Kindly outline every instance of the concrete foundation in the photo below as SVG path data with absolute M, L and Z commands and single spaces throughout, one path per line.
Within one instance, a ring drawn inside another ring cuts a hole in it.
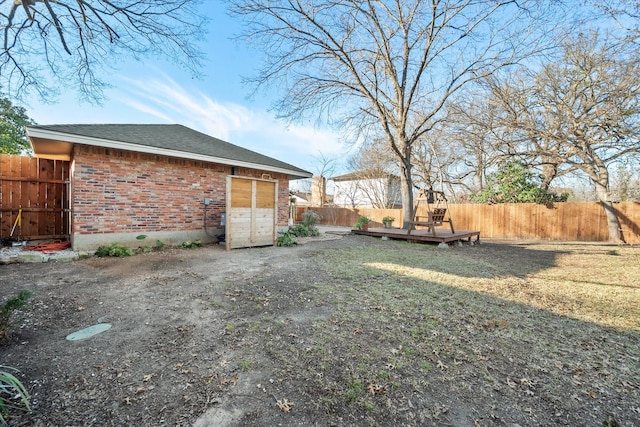
M 102 246 L 108 246 L 116 243 L 133 248 L 152 246 L 153 247 L 157 246 L 157 240 L 168 246 L 178 246 L 185 242 L 199 240 L 204 244 L 213 243 L 218 242 L 214 236 L 225 233 L 223 229 L 215 229 L 213 230 L 208 230 L 208 234 L 201 230 L 169 232 L 149 232 L 94 234 L 76 234 L 72 235 L 71 240 L 73 250 L 78 251 L 92 251 L 97 249 Z M 143 239 L 139 238 L 141 236 L 147 236 Z

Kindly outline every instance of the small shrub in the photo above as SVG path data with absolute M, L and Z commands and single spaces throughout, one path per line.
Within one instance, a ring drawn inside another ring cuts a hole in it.
M 202 246 L 202 242 L 199 240 L 196 240 L 192 241 L 186 241 L 182 243 L 182 247 L 184 248 L 191 249 L 197 248 Z
M 108 246 L 101 246 L 96 250 L 95 255 L 99 257 L 125 257 L 132 256 L 136 253 L 132 249 L 126 246 L 116 243 L 114 243 Z
M 319 229 L 314 225 L 319 221 L 320 217 L 318 214 L 312 211 L 307 211 L 302 216 L 304 222 L 288 228 L 288 230 L 279 232 L 279 236 L 276 241 L 276 246 L 295 246 L 297 243 L 294 237 L 315 237 L 320 235 Z
M 161 242 L 163 241 L 157 240 L 156 243 L 156 248 L 161 249 L 165 246 L 165 243 Z
M 289 228 L 289 232 L 293 235 L 297 237 L 314 237 L 319 236 L 320 233 L 318 228 L 313 225 L 297 224 L 294 226 Z
M 15 311 L 23 307 L 31 296 L 31 292 L 27 290 L 22 290 L 18 295 L 18 296 L 11 299 L 4 303 L 0 310 L 0 342 L 4 341 L 9 337 L 10 323 L 11 314 Z
M 312 237 L 316 237 L 320 235 L 320 231 L 319 230 L 316 226 L 311 225 L 306 228 L 308 229 L 307 232 L 308 236 Z
M 363 229 L 365 224 L 369 224 L 370 223 L 370 219 L 368 217 L 364 216 L 359 216 L 358 220 L 357 221 L 354 226 L 355 229 Z
M 297 245 L 297 243 L 295 240 L 293 233 L 289 230 L 283 232 L 279 232 L 279 236 L 276 241 L 276 245 L 280 247 L 289 247 Z
M 1 312 L 2 316 L 9 316 L 14 310 L 22 308 L 26 303 L 26 302 L 32 295 L 30 291 L 26 290 L 21 290 L 18 296 L 7 301 L 3 306 Z
M 7 425 L 6 418 L 10 413 L 12 411 L 17 410 L 29 412 L 31 411 L 30 404 L 30 398 L 29 394 L 21 382 L 13 374 L 9 372 L 10 370 L 16 372 L 15 369 L 0 365 L 0 425 Z
M 319 221 L 320 217 L 316 212 L 312 211 L 306 211 L 306 212 L 302 214 L 302 224 L 308 228 L 314 227 Z

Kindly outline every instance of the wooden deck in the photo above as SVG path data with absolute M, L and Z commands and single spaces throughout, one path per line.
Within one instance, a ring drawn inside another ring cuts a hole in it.
M 432 232 L 426 229 L 412 230 L 408 235 L 406 229 L 394 228 L 370 228 L 366 231 L 362 230 L 352 230 L 351 232 L 355 234 L 394 239 L 423 242 L 446 243 L 465 240 L 471 242 L 473 237 L 475 237 L 475 242 L 479 242 L 480 238 L 480 231 L 474 231 L 458 230 L 453 233 L 447 228 L 435 229 L 435 237 Z

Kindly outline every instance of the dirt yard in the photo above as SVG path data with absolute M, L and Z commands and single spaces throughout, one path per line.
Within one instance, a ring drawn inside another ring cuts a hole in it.
M 15 313 L 12 340 L 0 348 L 0 364 L 15 367 L 32 396 L 33 413 L 8 418 L 10 426 L 381 426 L 551 426 L 640 426 L 640 248 L 599 245 L 520 243 L 491 243 L 447 249 L 364 237 L 326 235 L 291 248 L 270 247 L 226 252 L 218 245 L 194 249 L 170 249 L 128 258 L 92 258 L 69 263 L 0 265 L 0 304 L 26 288 L 34 294 L 24 310 Z M 68 334 L 98 323 L 111 323 L 111 329 L 84 340 L 67 341 Z

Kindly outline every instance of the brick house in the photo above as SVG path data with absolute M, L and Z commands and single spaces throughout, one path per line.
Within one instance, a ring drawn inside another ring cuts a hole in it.
M 57 125 L 27 126 L 27 133 L 35 155 L 42 158 L 70 161 L 68 200 L 69 211 L 69 233 L 73 248 L 77 250 L 94 249 L 102 245 L 117 243 L 139 246 L 152 245 L 158 240 L 170 245 L 198 239 L 204 242 L 213 242 L 230 229 L 224 213 L 231 207 L 227 192 L 231 182 L 239 182 L 239 193 L 253 190 L 253 208 L 272 206 L 274 218 L 269 220 L 275 227 L 288 225 L 289 180 L 311 177 L 311 173 L 291 165 L 179 125 L 111 124 L 80 124 L 76 125 Z M 261 202 L 260 189 L 268 189 L 274 193 L 275 203 Z M 257 217 L 253 215 L 251 221 L 237 227 L 238 232 L 254 223 Z M 267 235 L 267 240 L 250 245 L 274 244 Z

